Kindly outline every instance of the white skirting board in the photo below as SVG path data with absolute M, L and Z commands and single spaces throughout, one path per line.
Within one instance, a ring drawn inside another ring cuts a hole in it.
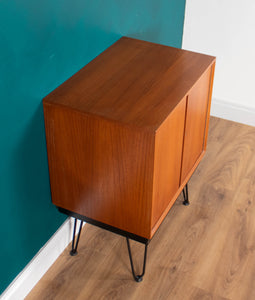
M 24 299 L 43 276 L 68 245 L 71 242 L 73 233 L 73 218 L 68 218 L 57 231 L 50 239 L 39 251 L 35 256 L 29 263 L 16 277 L 2 294 L 0 298 L 2 300 L 20 300 Z M 79 227 L 78 225 L 75 232 L 78 233 Z M 82 224 L 85 225 L 85 222 Z
M 243 106 L 239 104 L 233 103 L 235 102 L 230 102 L 214 98 L 212 99 L 211 114 L 211 115 L 217 117 L 248 125 L 255 126 L 255 108 L 251 107 Z

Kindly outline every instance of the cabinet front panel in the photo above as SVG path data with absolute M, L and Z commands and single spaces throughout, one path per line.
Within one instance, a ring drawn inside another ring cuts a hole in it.
M 210 84 L 211 68 L 209 68 L 194 86 L 188 95 L 187 105 L 186 112 L 186 120 L 184 142 L 183 159 L 182 166 L 181 183 L 184 181 L 189 172 L 192 168 L 201 154 L 203 150 L 204 141 L 205 133 L 205 129 L 208 106 L 209 92 Z
M 154 178 L 152 212 L 152 227 L 154 226 L 166 209 L 171 201 L 172 200 L 174 201 L 173 197 L 178 189 L 179 187 L 179 183 L 181 167 L 183 140 L 185 116 L 186 99 L 184 98 L 175 108 L 158 130 L 156 134 L 154 167 Z

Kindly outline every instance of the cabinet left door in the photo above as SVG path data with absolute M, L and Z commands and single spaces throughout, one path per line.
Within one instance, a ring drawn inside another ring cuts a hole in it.
M 153 195 L 152 210 L 152 235 L 160 224 L 162 220 L 174 202 L 176 194 L 179 188 L 181 170 L 181 166 L 183 143 L 184 126 L 185 120 L 186 96 L 180 102 L 161 125 L 157 131 L 155 140 L 154 173 Z

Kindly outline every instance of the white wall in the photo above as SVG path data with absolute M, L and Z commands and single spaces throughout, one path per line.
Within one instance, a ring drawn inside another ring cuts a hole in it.
M 221 117 L 248 124 L 255 126 L 255 0 L 186 0 L 186 5 L 183 40 L 183 49 L 191 50 L 217 56 L 213 94 L 212 114 Z

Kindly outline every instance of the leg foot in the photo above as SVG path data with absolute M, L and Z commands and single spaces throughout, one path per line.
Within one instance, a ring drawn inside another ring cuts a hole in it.
M 145 273 L 146 262 L 147 256 L 147 248 L 148 244 L 147 243 L 145 244 L 144 257 L 143 267 L 143 271 L 141 275 L 136 275 L 134 269 L 132 255 L 130 247 L 129 238 L 126 238 L 128 250 L 130 261 L 132 272 L 134 279 L 137 282 L 141 282 L 143 279 L 143 277 Z
M 183 190 L 183 196 L 184 198 L 183 205 L 187 206 L 191 203 L 189 201 L 188 190 L 188 184 L 186 184 Z
M 75 217 L 74 226 L 73 235 L 72 244 L 72 248 L 70 252 L 71 257 L 72 256 L 76 256 L 78 254 L 77 249 L 80 237 L 83 221 L 80 220 L 80 224 L 79 231 L 77 237 L 77 239 L 76 236 L 76 230 L 77 220 Z M 75 242 L 75 238 L 76 238 L 76 243 Z

